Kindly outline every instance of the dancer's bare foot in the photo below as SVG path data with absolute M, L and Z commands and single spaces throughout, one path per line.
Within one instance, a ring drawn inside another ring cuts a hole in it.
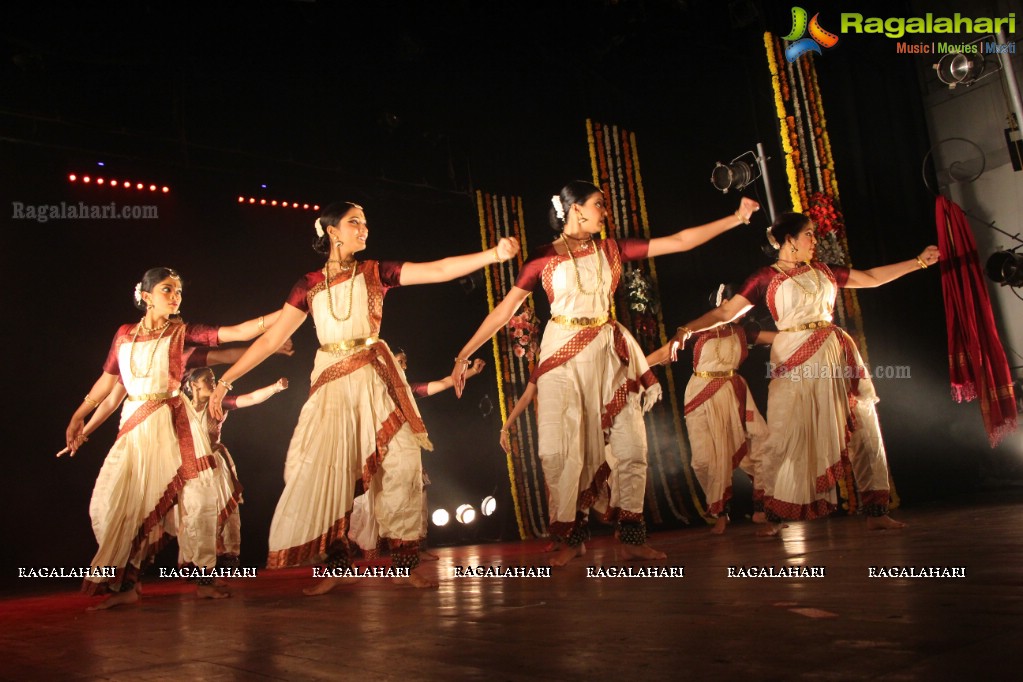
M 420 550 L 419 555 L 420 561 L 435 561 L 439 560 L 439 556 L 429 551 L 424 549 L 425 550 Z
M 751 519 L 753 523 L 758 524 L 762 524 L 767 522 L 766 515 L 764 511 L 753 512 Z
M 761 537 L 773 537 L 779 535 L 781 529 L 788 526 L 786 524 L 774 523 L 765 520 L 763 526 L 756 531 L 756 536 Z
M 303 593 L 309 596 L 315 596 L 325 594 L 329 592 L 336 587 L 340 585 L 349 585 L 357 582 L 360 578 L 352 577 L 335 577 L 329 576 L 324 578 L 314 586 L 303 589 Z
M 549 562 L 551 566 L 565 566 L 574 558 L 583 556 L 586 550 L 584 542 L 576 546 L 566 545 L 555 551 Z
M 867 530 L 879 530 L 900 529 L 905 527 L 905 523 L 894 520 L 888 515 L 877 517 L 867 517 Z
M 104 610 L 127 604 L 135 603 L 140 600 L 139 593 L 136 588 L 127 591 L 114 593 L 100 603 L 92 606 L 88 607 L 88 611 Z
M 400 585 L 408 585 L 419 589 L 434 588 L 438 587 L 438 582 L 422 574 L 417 569 L 410 572 L 407 578 L 401 577 L 391 578 L 394 583 Z
M 546 543 L 542 549 L 542 553 L 547 553 L 557 551 L 562 547 L 561 542 L 557 540 L 553 540 Z
M 666 554 L 660 551 L 654 549 L 647 544 L 641 545 L 622 544 L 616 545 L 616 557 L 621 552 L 621 558 L 625 560 L 655 560 L 666 559 Z
M 204 599 L 221 599 L 231 597 L 230 592 L 224 587 L 214 585 L 199 585 L 196 592 L 197 598 Z
M 712 534 L 720 535 L 725 532 L 728 521 L 727 515 L 723 515 L 718 517 L 717 517 L 714 525 L 711 530 Z

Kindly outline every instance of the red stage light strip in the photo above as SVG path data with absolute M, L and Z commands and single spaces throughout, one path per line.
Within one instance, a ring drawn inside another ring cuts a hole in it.
M 121 187 L 125 189 L 135 189 L 139 191 L 160 192 L 166 194 L 170 192 L 169 186 L 151 183 L 134 181 L 113 179 L 109 179 L 99 176 L 94 176 L 87 174 L 70 173 L 67 180 L 75 185 L 79 183 L 89 185 L 94 184 L 100 186 L 109 186 L 115 188 Z
M 237 203 L 242 204 L 256 205 L 307 210 L 319 211 L 321 207 L 316 204 L 312 204 L 294 201 L 284 201 L 273 199 L 250 197 L 239 195 L 237 198 Z

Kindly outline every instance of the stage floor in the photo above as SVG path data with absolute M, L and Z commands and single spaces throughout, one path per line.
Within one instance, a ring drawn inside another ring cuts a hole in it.
M 861 517 L 790 524 L 778 538 L 757 538 L 752 524 L 737 520 L 722 537 L 704 527 L 652 534 L 650 543 L 668 553 L 667 561 L 627 564 L 635 569 L 684 568 L 684 577 L 587 577 L 587 567 L 617 567 L 610 538 L 595 538 L 586 556 L 544 578 L 454 577 L 456 566 L 545 567 L 547 558 L 539 541 L 435 549 L 442 559 L 426 566 L 440 581 L 439 589 L 421 590 L 396 586 L 385 579 L 367 579 L 320 597 L 305 597 L 300 590 L 314 582 L 309 568 L 259 572 L 257 579 L 232 579 L 230 600 L 196 600 L 193 587 L 178 579 L 148 580 L 141 603 L 100 612 L 84 611 L 98 600 L 79 595 L 74 581 L 23 579 L 0 602 L 0 678 L 15 680 L 265 680 L 410 679 L 568 680 L 974 679 L 1019 674 L 1017 654 L 1023 627 L 1023 490 L 1008 490 L 971 502 L 957 501 L 904 510 L 892 514 L 910 525 L 902 531 L 868 532 Z M 870 577 L 871 567 L 918 569 L 965 569 L 965 577 Z M 824 577 L 728 577 L 731 572 L 754 573 L 752 567 L 823 569 Z

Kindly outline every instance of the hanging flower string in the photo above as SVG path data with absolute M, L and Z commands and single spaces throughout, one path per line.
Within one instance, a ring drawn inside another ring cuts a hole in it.
M 607 233 L 619 238 L 638 237 L 650 239 L 650 232 L 635 133 L 617 127 L 603 124 L 587 119 L 586 128 L 594 184 L 600 186 L 608 200 L 610 217 Z M 657 428 L 648 429 L 650 440 L 650 480 L 660 487 L 662 494 L 655 498 L 665 500 L 668 512 L 679 520 L 687 518 L 680 508 L 689 501 L 699 514 L 703 513 L 690 467 L 683 465 L 687 490 L 683 490 L 679 477 L 673 474 L 688 457 L 684 427 L 681 419 L 672 369 L 667 367 L 670 400 L 676 437 L 663 440 Z M 658 286 L 656 266 L 652 259 L 626 264 L 618 300 L 611 300 L 611 315 L 630 328 L 643 347 L 649 351 L 668 342 L 660 308 L 656 305 Z M 648 505 L 647 514 L 655 524 L 663 519 L 659 503 Z M 660 406 L 646 416 L 651 423 Z M 635 298 L 630 292 L 630 282 L 635 282 Z
M 776 48 L 775 41 L 771 33 L 767 32 L 764 36 L 768 65 L 771 77 L 774 95 L 776 115 L 779 121 L 779 130 L 782 147 L 785 157 L 785 165 L 792 207 L 794 212 L 801 212 L 802 208 L 798 190 L 799 182 L 796 173 L 796 160 L 792 140 L 792 133 L 786 112 L 783 96 L 783 84 L 784 74 L 779 71 L 775 52 Z M 788 86 L 784 84 L 786 91 Z

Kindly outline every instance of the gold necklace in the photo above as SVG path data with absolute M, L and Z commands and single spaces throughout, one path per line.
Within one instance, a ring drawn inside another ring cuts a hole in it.
M 572 251 L 571 246 L 567 240 L 566 235 L 562 232 L 562 236 L 567 251 L 573 266 L 576 283 L 576 290 L 580 293 L 586 295 L 591 295 L 599 293 L 600 288 L 603 283 L 602 274 L 602 259 L 598 250 L 594 247 L 594 253 L 597 260 L 597 279 L 595 287 L 592 291 L 585 291 L 582 286 L 581 279 L 577 262 Z
M 722 339 L 730 338 L 731 334 L 722 338 L 722 330 L 729 329 L 730 325 L 722 325 L 716 329 L 715 333 L 714 354 L 716 358 L 721 364 L 726 366 L 730 364 L 721 356 L 721 348 L 724 342 Z
M 773 264 L 773 268 L 797 285 L 804 293 L 807 298 L 811 298 L 821 291 L 821 281 L 819 271 L 811 265 L 808 260 L 805 264 L 814 272 L 816 280 L 815 289 L 811 292 L 796 279 L 790 275 L 777 264 Z
M 131 342 L 129 354 L 129 370 L 133 377 L 140 378 L 149 377 L 155 360 L 155 355 L 160 342 L 165 332 L 169 327 L 171 321 L 169 319 L 159 328 L 160 334 L 154 342 L 151 351 L 148 364 L 144 372 L 139 372 L 135 364 L 134 357 L 134 352 L 137 338 L 141 330 L 145 329 L 147 334 L 157 331 L 157 328 L 149 328 L 144 325 L 145 319 L 144 316 L 137 326 Z
M 343 316 L 339 317 L 334 311 L 329 273 L 327 264 L 325 264 L 323 272 L 325 277 L 328 308 L 331 315 L 336 321 L 341 322 L 347 321 L 351 317 L 353 302 L 353 297 L 355 278 L 355 269 L 358 262 L 353 259 L 350 264 L 346 266 L 343 262 L 331 260 L 327 261 L 328 264 L 332 262 L 338 263 L 340 267 L 340 274 L 342 275 L 349 271 L 352 273 L 349 279 L 347 310 Z

